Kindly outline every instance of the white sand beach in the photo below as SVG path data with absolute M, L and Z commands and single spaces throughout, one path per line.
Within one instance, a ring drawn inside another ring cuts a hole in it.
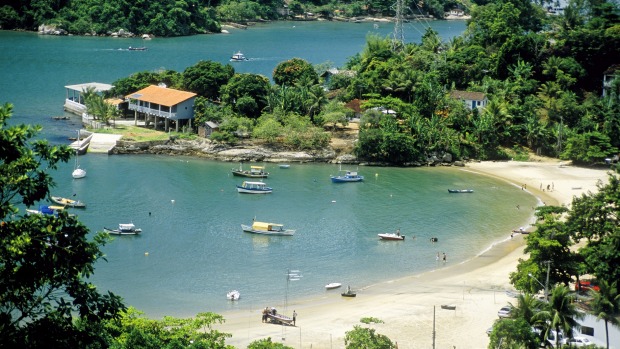
M 261 309 L 255 309 L 222 313 L 227 322 L 213 328 L 234 335 L 225 342 L 239 348 L 246 348 L 252 341 L 269 337 L 275 342 L 279 342 L 294 348 L 345 348 L 344 335 L 356 325 L 374 328 L 377 333 L 385 335 L 398 344 L 398 348 L 431 348 L 433 343 L 433 315 L 435 311 L 435 348 L 479 349 L 486 348 L 488 344 L 487 330 L 497 318 L 497 311 L 505 304 L 516 301 L 505 293 L 513 289 L 507 276 L 515 269 L 519 258 L 523 258 L 524 239 L 519 233 L 511 239 L 470 260 L 460 264 L 447 263 L 445 267 L 435 271 L 384 282 L 358 290 L 355 298 L 340 297 L 341 289 L 327 292 L 322 296 L 288 304 L 288 315 L 292 314 L 293 309 L 298 313 L 297 326 L 281 326 L 261 322 Z M 463 170 L 496 177 L 523 187 L 548 205 L 570 205 L 573 196 L 590 191 L 595 192 L 598 180 L 607 181 L 607 171 L 580 168 L 566 165 L 558 161 L 545 160 L 537 162 L 493 162 L 469 163 Z M 366 325 L 359 321 L 366 316 L 380 319 L 383 323 Z M 442 309 L 441 305 L 456 305 L 455 310 Z

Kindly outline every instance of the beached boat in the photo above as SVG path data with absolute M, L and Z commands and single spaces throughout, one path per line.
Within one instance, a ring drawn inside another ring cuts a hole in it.
M 65 207 L 81 208 L 85 208 L 86 206 L 87 205 L 79 200 L 74 200 L 57 196 L 51 196 L 50 199 L 54 202 Z
M 226 296 L 228 300 L 230 300 L 234 301 L 239 300 L 240 296 L 240 292 L 236 290 L 231 290 L 233 291 L 228 292 Z
M 347 291 L 342 293 L 341 294 L 342 297 L 356 297 L 356 292 L 352 291 L 349 285 L 347 288 Z
M 342 284 L 340 283 L 330 283 L 326 285 L 325 284 L 325 288 L 329 290 L 329 289 L 333 289 L 341 287 Z
M 405 238 L 405 236 L 398 233 L 380 233 L 378 235 L 381 240 L 404 240 Z
M 285 229 L 283 225 L 281 224 L 262 222 L 254 221 L 252 226 L 245 225 L 241 225 L 243 231 L 250 233 L 268 235 L 273 235 L 290 236 L 294 234 L 296 230 L 289 229 Z
M 273 189 L 267 186 L 264 182 L 245 181 L 240 185 L 236 185 L 238 193 L 259 194 L 265 194 L 272 193 Z
M 448 189 L 448 192 L 451 193 L 472 193 L 474 192 L 473 189 Z
M 244 54 L 239 51 L 238 52 L 232 55 L 230 59 L 231 62 L 247 61 L 248 60 L 244 55 Z
M 133 223 L 128 223 L 126 224 L 119 224 L 117 229 L 104 228 L 104 232 L 105 231 L 110 234 L 119 235 L 136 235 L 141 233 L 142 229 L 138 228 L 137 229 Z
M 441 305 L 441 309 L 451 310 L 455 310 L 456 309 L 456 305 Z
M 265 167 L 263 166 L 252 166 L 251 165 L 250 170 L 243 170 L 241 163 L 239 169 L 232 169 L 232 175 L 237 176 L 255 178 L 267 178 L 269 174 L 268 172 L 265 172 Z

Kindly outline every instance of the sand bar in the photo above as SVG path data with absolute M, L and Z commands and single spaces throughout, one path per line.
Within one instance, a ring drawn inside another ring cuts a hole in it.
M 497 318 L 497 312 L 502 306 L 515 301 L 505 291 L 513 289 L 508 280 L 509 273 L 515 270 L 518 259 L 523 257 L 524 239 L 520 234 L 511 239 L 498 245 L 471 260 L 458 264 L 447 263 L 445 267 L 434 271 L 383 282 L 358 290 L 358 297 L 346 298 L 340 296 L 341 290 L 326 291 L 324 295 L 288 304 L 286 315 L 291 315 L 294 309 L 298 313 L 297 326 L 281 326 L 261 322 L 262 308 L 221 313 L 226 320 L 225 324 L 213 326 L 218 330 L 233 334 L 226 342 L 238 348 L 245 348 L 254 340 L 270 337 L 274 341 L 295 348 L 344 348 L 345 332 L 352 330 L 355 325 L 369 326 L 397 343 L 400 349 L 415 348 L 431 348 L 433 344 L 433 312 L 435 320 L 435 348 L 486 348 L 488 344 L 487 330 Z M 607 181 L 607 171 L 574 167 L 557 161 L 546 160 L 535 162 L 492 162 L 470 163 L 463 170 L 496 177 L 522 187 L 549 205 L 570 205 L 573 196 L 596 191 L 598 180 Z M 384 323 L 367 325 L 360 323 L 360 318 L 371 317 L 379 319 Z M 442 309 L 441 305 L 455 305 L 455 310 Z

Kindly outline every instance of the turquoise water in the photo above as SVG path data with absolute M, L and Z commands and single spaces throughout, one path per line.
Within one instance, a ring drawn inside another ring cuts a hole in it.
M 144 156 L 113 156 L 89 154 L 79 159 L 88 174 L 84 180 L 71 179 L 72 164 L 65 164 L 54 174 L 57 185 L 52 194 L 76 197 L 88 203 L 86 210 L 72 210 L 93 231 L 131 221 L 144 230 L 142 236 L 117 238 L 104 248 L 107 260 L 97 264 L 93 281 L 103 290 L 110 290 L 124 297 L 126 302 L 157 318 L 164 315 L 191 316 L 198 312 L 263 307 L 323 293 L 326 283 L 338 282 L 358 288 L 381 281 L 437 268 L 435 253 L 446 252 L 449 265 L 469 259 L 509 236 L 510 229 L 529 223 L 535 199 L 515 186 L 453 168 L 389 168 L 359 167 L 359 172 L 367 177 L 363 183 L 332 184 L 328 177 L 339 170 L 334 164 L 293 164 L 289 170 L 266 164 L 272 174 L 266 182 L 275 189 L 273 195 L 245 195 L 236 193 L 235 186 L 243 180 L 230 176 L 230 169 L 239 165 L 191 158 Z M 54 143 L 66 144 L 80 124 L 77 115 L 66 121 L 53 121 L 50 116 L 63 115 L 64 85 L 94 81 L 110 83 L 133 72 L 163 68 L 181 71 L 203 58 L 227 63 L 231 54 L 241 49 L 252 60 L 234 64 L 236 71 L 268 75 L 280 61 L 298 56 L 316 64 L 329 61 L 340 67 L 348 57 L 360 51 L 369 32 L 389 35 L 393 25 L 302 22 L 280 22 L 234 31 L 230 34 L 153 40 L 39 36 L 32 33 L 0 32 L 0 101 L 15 104 L 13 123 L 34 123 L 44 125 L 42 136 Z M 249 223 L 254 219 L 282 223 L 298 232 L 292 237 L 267 237 L 242 233 L 240 225 Z M 433 26 L 446 40 L 464 31 L 464 22 L 432 22 Z M 383 242 L 376 234 L 398 229 L 408 237 L 404 242 Z M 224 294 L 233 288 L 241 292 L 241 302 L 228 303 Z M 418 41 L 425 28 L 406 31 L 407 40 Z M 300 270 L 303 279 L 287 282 L 287 269 Z M 474 188 L 474 194 L 448 194 L 447 188 Z M 148 51 L 126 51 L 118 48 L 147 45 Z M 430 236 L 440 239 L 436 244 L 429 243 Z

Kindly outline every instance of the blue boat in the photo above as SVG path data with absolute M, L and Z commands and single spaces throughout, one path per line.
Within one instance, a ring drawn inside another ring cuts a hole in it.
M 362 182 L 364 178 L 365 177 L 360 175 L 356 172 L 348 171 L 346 171 L 344 175 L 332 176 L 330 176 L 331 179 L 333 183 L 358 182 Z

